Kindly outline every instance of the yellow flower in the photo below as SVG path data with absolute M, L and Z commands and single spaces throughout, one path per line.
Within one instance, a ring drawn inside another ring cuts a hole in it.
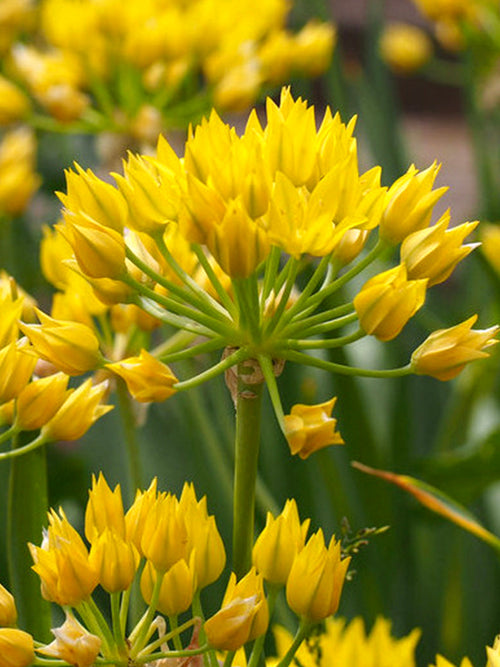
M 53 417 L 41 428 L 41 435 L 46 441 L 67 440 L 75 440 L 81 437 L 92 425 L 99 418 L 111 410 L 114 406 L 101 404 L 102 400 L 109 390 L 108 382 L 106 381 L 94 386 L 89 378 L 75 390 L 69 390 L 66 400 Z
M 336 34 L 335 28 L 332 25 L 312 20 L 305 25 L 293 38 L 291 45 L 292 68 L 303 74 L 314 77 L 318 76 L 324 72 L 330 63 L 333 49 L 335 44 Z
M 75 213 L 82 211 L 95 222 L 118 231 L 122 230 L 126 223 L 128 212 L 127 203 L 118 189 L 111 184 L 104 181 L 97 177 L 90 169 L 84 170 L 75 162 L 76 173 L 69 169 L 65 171 L 67 188 L 67 194 L 60 192 L 56 193 L 67 211 Z
M 185 518 L 188 542 L 187 549 L 190 554 L 194 556 L 194 567 L 198 589 L 204 588 L 217 579 L 223 571 L 226 561 L 224 544 L 217 528 L 214 516 L 208 514 L 206 496 L 198 501 L 192 484 L 185 483 L 179 501 L 179 507 Z
M 42 594 L 45 598 L 62 606 L 75 606 L 89 597 L 98 583 L 98 573 L 89 561 L 89 554 L 77 532 L 68 524 L 64 517 L 61 522 L 54 513 L 48 517 L 53 519 L 48 531 L 48 535 L 40 547 L 30 544 L 29 546 L 34 563 L 32 569 L 40 576 L 42 587 Z
M 4 135 L 0 144 L 0 211 L 10 216 L 19 215 L 25 210 L 33 194 L 39 187 L 41 180 L 35 169 L 36 140 L 32 131 L 23 127 L 10 131 Z
M 335 430 L 337 419 L 330 417 L 337 398 L 333 397 L 330 401 L 315 405 L 309 405 L 297 404 L 292 407 L 291 414 L 285 416 L 285 432 L 292 455 L 297 454 L 304 460 L 311 454 L 320 449 L 330 445 L 344 444 L 342 437 Z
M 139 563 L 140 557 L 134 545 L 127 541 L 113 529 L 106 527 L 92 542 L 89 558 L 89 564 L 98 572 L 99 583 L 107 592 L 112 593 L 127 590 L 132 583 Z
M 405 74 L 411 73 L 419 69 L 423 66 L 431 59 L 433 52 L 433 46 L 431 41 L 427 34 L 421 29 L 414 25 L 403 23 L 394 22 L 386 25 L 381 37 L 379 46 L 381 57 L 391 69 L 398 73 Z
M 58 628 L 52 629 L 55 639 L 52 643 L 43 647 L 37 649 L 37 653 L 62 660 L 76 667 L 92 667 L 95 663 L 97 657 L 100 651 L 101 643 L 101 639 L 97 636 L 89 633 L 84 627 L 80 625 L 72 614 L 66 612 L 66 619 L 63 625 Z
M 16 415 L 15 424 L 18 429 L 26 431 L 39 429 L 51 419 L 60 408 L 68 396 L 67 392 L 68 376 L 60 371 L 45 378 L 37 379 L 26 386 L 17 397 L 16 406 Z
M 455 665 L 440 655 L 436 655 L 436 664 L 428 667 L 455 667 Z M 457 667 L 473 667 L 471 661 L 467 658 L 463 658 L 460 663 Z
M 487 259 L 493 268 L 500 274 L 500 225 L 488 224 L 481 225 L 481 237 L 482 247 L 481 249 Z
M 448 229 L 450 215 L 448 211 L 432 226 L 415 232 L 406 237 L 401 245 L 401 262 L 406 265 L 408 278 L 413 279 L 428 278 L 427 287 L 440 283 L 447 279 L 458 263 L 480 244 L 476 243 L 462 245 L 463 239 L 476 228 L 479 222 L 468 222 Z
M 125 242 L 123 236 L 113 229 L 97 222 L 85 213 L 80 212 L 65 211 L 64 216 L 65 224 L 56 226 L 57 230 L 63 235 L 71 246 L 75 257 L 83 274 L 92 278 L 103 278 L 118 279 L 125 275 L 126 271 L 125 262 Z
M 101 365 L 102 359 L 99 349 L 99 342 L 93 331 L 86 325 L 79 323 L 54 319 L 39 310 L 35 309 L 41 324 L 35 325 L 20 324 L 20 328 L 29 339 L 38 355 L 43 359 L 50 362 L 60 370 L 71 376 L 82 374 L 90 370 L 94 370 Z
M 443 381 L 451 379 L 458 375 L 467 363 L 476 359 L 488 357 L 488 353 L 483 350 L 499 342 L 494 338 L 500 329 L 499 325 L 483 330 L 475 330 L 471 328 L 478 318 L 476 314 L 463 322 L 451 328 L 438 330 L 432 333 L 413 353 L 411 358 L 412 368 L 415 373 L 423 375 L 429 375 Z
M 5 403 L 18 396 L 29 383 L 37 361 L 36 355 L 30 353 L 25 341 L 18 342 L 13 342 L 0 349 L 0 365 L 2 369 L 0 376 L 0 403 Z
M 237 582 L 236 575 L 232 573 L 225 593 L 221 608 L 217 613 L 205 622 L 204 627 L 208 643 L 214 648 L 221 650 L 233 651 L 266 632 L 269 621 L 269 613 L 267 601 L 264 595 L 262 576 L 253 568 L 244 577 Z
M 368 334 L 373 335 L 383 341 L 391 340 L 398 335 L 407 322 L 419 309 L 424 304 L 426 293 L 427 279 L 408 280 L 405 264 L 401 264 L 396 267 L 376 275 L 367 281 L 355 297 L 353 302 L 362 329 Z
M 144 555 L 141 546 L 143 532 L 146 518 L 156 500 L 157 488 L 157 480 L 155 477 L 146 491 L 137 490 L 134 502 L 125 515 L 126 539 L 134 544 L 141 556 Z
M 34 646 L 33 639 L 31 635 L 24 631 L 12 628 L 0 628 L 0 667 L 29 667 L 35 659 Z
M 369 665 L 375 667 L 395 666 L 400 667 L 416 667 L 415 650 L 420 634 L 419 629 L 414 629 L 406 636 L 399 639 L 391 636 L 391 624 L 386 618 L 378 617 L 371 631 L 367 634 L 362 617 L 357 617 L 348 623 L 342 618 L 326 618 L 323 632 L 314 636 L 314 643 L 303 642 L 296 654 L 297 661 L 304 667 L 329 667 L 333 664 L 337 667 L 348 667 Z M 278 625 L 274 630 L 278 656 L 284 656 L 291 644 L 293 639 L 290 633 Z
M 163 577 L 156 609 L 167 616 L 175 616 L 187 610 L 192 603 L 196 586 L 196 577 L 193 552 L 188 562 L 183 558 L 173 564 Z M 152 563 L 147 562 L 142 573 L 140 584 L 142 595 L 146 603 L 150 604 L 153 590 L 158 575 Z
M 101 471 L 97 480 L 93 474 L 92 479 L 92 487 L 90 491 L 85 513 L 85 534 L 89 542 L 93 543 L 106 529 L 111 530 L 122 538 L 125 538 L 125 522 L 123 505 L 120 485 L 118 483 L 113 491 L 110 489 Z
M 310 521 L 309 518 L 301 524 L 298 513 L 297 506 L 294 499 L 286 501 L 285 506 L 281 514 L 275 518 L 268 511 L 265 527 L 258 537 L 254 545 L 252 553 L 252 560 L 258 572 L 262 574 L 265 580 L 276 585 L 285 585 L 296 554 L 303 548 Z
M 30 110 L 30 104 L 28 99 L 24 93 L 16 86 L 3 76 L 0 76 L 0 125 L 5 125 L 20 120 L 25 117 Z
M 10 592 L 2 585 L 0 583 L 0 627 L 15 626 L 17 621 L 17 611 L 14 598 Z
M 141 541 L 141 550 L 145 557 L 152 562 L 157 571 L 166 572 L 179 560 L 188 556 L 188 534 L 183 514 L 179 507 L 179 502 L 175 496 L 163 493 L 157 497 L 145 518 Z
M 407 172 L 393 183 L 386 194 L 386 206 L 380 222 L 380 236 L 392 244 L 398 244 L 411 233 L 424 228 L 429 225 L 434 205 L 448 188 L 442 187 L 433 190 L 433 185 L 441 166 L 435 162 L 422 172 L 418 170 L 412 164 Z
M 138 356 L 125 359 L 115 363 L 108 364 L 105 366 L 124 379 L 131 394 L 137 401 L 144 402 L 163 401 L 175 393 L 174 385 L 178 380 L 169 367 L 143 349 Z
M 500 667 L 500 635 L 497 635 L 494 641 L 493 647 L 486 646 L 486 649 L 488 660 L 486 667 Z
M 0 319 L 0 349 L 4 348 L 10 343 L 14 342 L 18 339 L 19 331 L 18 323 L 23 311 L 23 298 L 12 299 L 9 294 L 0 299 L 0 304 L 2 311 L 2 316 Z
M 325 545 L 322 529 L 310 537 L 303 549 L 296 555 L 286 585 L 286 597 L 289 606 L 296 614 L 313 622 L 318 622 L 336 613 L 338 608 L 341 594 L 350 558 L 341 559 L 341 551 L 340 544 L 333 535 L 327 549 Z

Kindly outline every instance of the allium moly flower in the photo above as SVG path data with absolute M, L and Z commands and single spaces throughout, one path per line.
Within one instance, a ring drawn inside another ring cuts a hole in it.
M 89 542 L 93 542 L 102 533 L 107 529 L 111 530 L 120 536 L 125 538 L 125 524 L 124 511 L 121 492 L 121 488 L 119 484 L 112 491 L 107 483 L 105 478 L 101 471 L 98 477 L 92 476 L 92 487 L 89 491 L 89 496 L 85 512 L 85 534 Z
M 434 377 L 440 380 L 448 380 L 458 375 L 465 365 L 471 361 L 490 356 L 484 349 L 494 345 L 499 341 L 494 338 L 500 329 L 498 325 L 482 330 L 475 330 L 471 327 L 477 320 L 476 314 L 463 322 L 451 328 L 438 330 L 434 332 L 413 352 L 411 360 L 412 366 L 415 373 Z
M 35 659 L 34 644 L 32 636 L 26 632 L 15 628 L 0 628 L 0 667 L 29 667 Z
M 55 367 L 69 375 L 79 375 L 88 371 L 94 370 L 102 364 L 102 358 L 99 348 L 99 342 L 93 331 L 86 325 L 76 322 L 57 320 L 36 309 L 40 324 L 36 325 L 20 323 L 20 328 L 30 341 L 39 356 L 52 363 Z
M 406 267 L 403 263 L 396 267 L 383 272 L 368 280 L 355 297 L 353 302 L 362 328 L 367 334 L 373 335 L 383 341 L 387 341 L 396 337 L 408 321 L 424 304 L 428 279 L 408 280 Z
M 344 444 L 342 437 L 336 429 L 337 420 L 331 416 L 337 398 L 335 397 L 328 401 L 317 405 L 309 405 L 297 404 L 292 407 L 290 415 L 285 415 L 284 420 L 285 434 L 292 454 L 299 454 L 300 458 L 305 459 L 314 452 L 327 446 Z
M 92 387 L 91 379 L 84 381 L 76 390 L 68 390 L 66 399 L 54 416 L 48 422 L 44 424 L 41 430 L 41 436 L 45 441 L 66 440 L 77 440 L 102 416 L 111 410 L 114 406 L 102 404 L 103 398 L 107 395 L 109 388 L 107 380 Z
M 232 572 L 220 610 L 205 622 L 204 629 L 208 642 L 212 647 L 220 650 L 233 651 L 263 634 L 267 629 L 269 618 L 269 612 L 267 602 L 264 593 L 262 576 L 257 573 L 254 567 L 244 577 L 237 582 L 236 575 Z
M 300 550 L 294 559 L 286 585 L 286 596 L 288 604 L 295 613 L 311 622 L 318 622 L 336 613 L 339 605 L 342 590 L 350 558 L 341 558 L 340 544 L 333 535 L 327 548 L 325 545 L 323 533 L 321 529 L 310 537 L 303 549 Z
M 2 585 L 0 583 L 0 627 L 15 626 L 17 621 L 17 611 L 14 598 L 10 592 Z
M 304 545 L 310 520 L 308 519 L 301 523 L 299 518 L 297 506 L 294 499 L 288 499 L 282 512 L 276 519 L 268 511 L 265 526 L 255 542 L 252 553 L 252 560 L 258 572 L 262 574 L 265 580 L 275 585 L 285 585 L 287 581 L 294 559 Z
M 76 620 L 74 616 L 66 612 L 66 619 L 63 625 L 51 630 L 56 639 L 51 643 L 41 648 L 37 648 L 37 653 L 64 661 L 76 667 L 90 667 L 95 664 L 95 661 L 100 651 L 102 640 L 97 636 L 90 633 Z
M 421 633 L 417 628 L 405 636 L 398 639 L 392 635 L 390 621 L 382 617 L 377 618 L 370 632 L 366 631 L 364 621 L 360 616 L 347 623 L 343 618 L 329 618 L 325 621 L 324 630 L 314 634 L 310 642 L 303 642 L 296 654 L 297 662 L 306 667 L 330 667 L 331 663 L 338 667 L 352 667 L 356 665 L 370 665 L 370 667 L 383 667 L 390 665 L 401 667 L 416 667 L 415 649 Z M 273 627 L 278 657 L 285 655 L 293 639 L 289 632 L 280 626 Z
M 405 23 L 391 22 L 386 25 L 381 36 L 379 47 L 381 57 L 391 69 L 400 74 L 408 74 L 416 71 L 426 64 L 432 56 L 433 52 L 432 42 L 427 33 L 417 26 Z
M 160 361 L 143 349 L 138 356 L 125 359 L 105 366 L 124 379 L 132 396 L 140 402 L 164 401 L 175 393 L 174 385 L 178 380 L 168 366 Z

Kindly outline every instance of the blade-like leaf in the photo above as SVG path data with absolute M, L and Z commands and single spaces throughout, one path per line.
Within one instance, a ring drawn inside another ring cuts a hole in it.
M 351 464 L 357 469 L 373 476 L 378 477 L 394 484 L 414 496 L 423 506 L 440 515 L 481 539 L 500 552 L 500 538 L 495 535 L 482 526 L 478 521 L 469 511 L 439 490 L 415 478 L 405 475 L 396 474 L 388 471 L 372 468 L 354 460 Z

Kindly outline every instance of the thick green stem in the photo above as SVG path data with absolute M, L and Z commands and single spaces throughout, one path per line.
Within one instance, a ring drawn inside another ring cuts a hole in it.
M 42 538 L 42 527 L 46 525 L 48 504 L 46 452 L 43 446 L 19 458 L 15 458 L 11 461 L 8 504 L 8 556 L 11 590 L 15 597 L 19 620 L 19 627 L 31 633 L 40 641 L 50 641 L 51 616 L 49 603 L 42 598 L 40 591 L 40 580 L 31 568 L 33 563 L 28 547 L 28 542 L 39 544 Z
M 263 383 L 262 378 L 257 382 L 254 377 L 260 373 L 260 368 L 255 361 L 253 374 L 251 366 L 242 364 L 238 365 L 238 383 L 236 399 L 236 433 L 233 508 L 233 569 L 238 579 L 244 576 L 251 567 L 251 554 L 254 536 L 254 519 L 256 486 L 260 437 L 261 408 Z
M 137 427 L 130 396 L 125 383 L 121 378 L 117 378 L 116 383 L 116 389 L 120 415 L 124 437 L 127 462 L 128 477 L 129 475 L 127 494 L 130 505 L 133 501 L 137 489 L 142 489 L 144 484 L 143 475 L 143 468 L 140 453 L 140 444 L 138 438 Z

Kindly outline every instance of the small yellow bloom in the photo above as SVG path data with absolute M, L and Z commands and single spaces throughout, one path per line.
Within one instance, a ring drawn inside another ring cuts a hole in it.
M 57 230 L 64 236 L 72 248 L 74 255 L 83 274 L 92 278 L 100 278 L 119 279 L 126 274 L 125 257 L 125 242 L 123 236 L 118 232 L 95 221 L 85 213 L 80 212 L 74 213 L 67 210 L 64 214 L 65 224 L 56 226 Z
M 406 265 L 408 278 L 413 280 L 415 279 L 428 278 L 428 287 L 442 282 L 447 279 L 458 263 L 480 244 L 476 243 L 462 245 L 463 239 L 476 228 L 479 222 L 468 222 L 448 229 L 451 215 L 447 212 L 432 226 L 415 232 L 406 237 L 401 245 L 401 262 Z
M 41 434 L 46 441 L 67 440 L 75 440 L 81 437 L 92 425 L 99 418 L 111 410 L 114 406 L 101 404 L 102 400 L 109 390 L 109 386 L 107 381 L 94 386 L 89 378 L 75 390 L 69 390 L 67 398 L 54 417 L 42 427 Z
M 30 109 L 30 104 L 28 99 L 20 89 L 3 76 L 0 76 L 0 125 L 5 125 L 20 120 L 26 116 Z
M 435 162 L 424 171 L 420 171 L 412 164 L 407 172 L 393 183 L 386 194 L 386 206 L 380 222 L 380 234 L 382 238 L 395 245 L 399 243 L 411 233 L 429 226 L 434 205 L 446 191 L 447 187 L 441 187 L 433 190 L 433 185 L 441 166 Z
M 17 611 L 14 598 L 10 592 L 5 587 L 0 584 L 0 627 L 15 626 L 17 621 Z
M 414 72 L 422 67 L 431 59 L 433 52 L 433 46 L 431 41 L 427 34 L 417 26 L 404 23 L 393 22 L 387 25 L 382 33 L 379 46 L 381 57 L 391 69 L 398 73 L 407 74 Z
M 194 488 L 192 484 L 185 483 L 179 501 L 180 510 L 183 514 L 188 532 L 188 552 L 194 555 L 194 566 L 198 590 L 203 588 L 217 579 L 223 571 L 226 561 L 224 544 L 216 525 L 214 516 L 208 514 L 206 497 L 204 496 L 199 502 L 196 498 Z
M 262 574 L 265 580 L 276 585 L 285 585 L 289 575 L 295 556 L 304 546 L 310 520 L 308 519 L 301 524 L 298 513 L 296 502 L 292 499 L 286 501 L 285 506 L 281 514 L 275 519 L 269 511 L 267 514 L 265 527 L 256 540 L 252 553 L 252 560 L 258 572 Z
M 0 376 L 0 403 L 5 403 L 19 395 L 28 384 L 33 373 L 37 360 L 36 355 L 30 353 L 25 341 L 18 342 L 13 342 L 0 349 L 0 365 L 2 369 Z
M 408 280 L 406 268 L 403 263 L 398 266 L 374 276 L 365 283 L 353 301 L 361 328 L 369 335 L 373 335 L 383 341 L 391 340 L 397 336 L 410 318 L 415 314 L 424 303 L 426 294 L 427 279 Z
M 33 639 L 31 635 L 24 631 L 12 628 L 0 628 L 0 667 L 29 667 L 35 659 L 34 646 Z
M 146 491 L 137 490 L 134 502 L 125 515 L 126 539 L 134 544 L 141 556 L 144 555 L 142 550 L 141 543 L 146 518 L 156 500 L 157 490 L 157 480 L 155 477 Z
M 483 350 L 499 342 L 494 338 L 500 329 L 499 325 L 483 330 L 474 330 L 470 327 L 477 321 L 477 314 L 463 322 L 451 328 L 438 330 L 432 333 L 413 353 L 411 358 L 412 368 L 416 374 L 427 375 L 445 381 L 453 378 L 459 374 L 466 364 L 473 360 L 488 357 L 488 353 Z
M 482 245 L 481 249 L 486 258 L 494 269 L 500 274 L 500 225 L 488 224 L 483 224 L 481 227 L 481 239 Z
M 298 615 L 302 616 L 313 622 L 318 622 L 336 613 L 338 608 L 341 594 L 350 558 L 341 559 L 341 551 L 340 544 L 333 535 L 327 549 L 325 545 L 323 534 L 321 530 L 312 535 L 302 550 L 295 557 L 288 579 L 286 587 L 286 596 L 289 607 Z
M 89 169 L 84 170 L 75 162 L 76 173 L 69 169 L 65 171 L 67 188 L 67 194 L 59 192 L 57 194 L 66 210 L 74 213 L 83 212 L 97 223 L 120 232 L 126 224 L 128 212 L 127 204 L 119 190 L 111 184 L 100 179 Z
M 125 359 L 115 363 L 108 364 L 105 366 L 124 379 L 131 394 L 137 401 L 142 402 L 164 401 L 175 393 L 174 385 L 178 380 L 169 367 L 143 349 L 138 356 Z
M 127 590 L 132 583 L 139 563 L 140 557 L 134 545 L 127 541 L 113 529 L 105 528 L 92 543 L 89 558 L 90 565 L 97 571 L 100 585 L 109 593 L 113 593 Z
M 175 616 L 187 610 L 192 604 L 194 593 L 197 587 L 193 552 L 188 562 L 183 558 L 174 563 L 168 571 L 163 576 L 159 597 L 156 609 L 167 616 Z M 153 565 L 147 561 L 140 580 L 141 593 L 148 606 L 151 601 L 152 594 L 158 575 Z
M 493 647 L 486 646 L 486 649 L 488 660 L 486 667 L 500 667 L 500 635 L 497 635 L 494 642 Z
M 70 613 L 66 612 L 66 619 L 63 625 L 50 631 L 55 635 L 55 640 L 42 648 L 37 649 L 37 653 L 62 660 L 76 667 L 92 667 L 95 663 L 97 657 L 100 651 L 101 643 L 101 639 L 97 636 L 89 633 Z
M 92 487 L 90 491 L 85 513 L 85 533 L 87 540 L 91 543 L 99 537 L 106 529 L 111 530 L 122 538 L 125 538 L 125 522 L 123 505 L 120 485 L 118 484 L 112 492 L 101 471 L 97 480 L 93 474 L 92 479 Z
M 0 304 L 2 312 L 2 316 L 0 319 L 0 349 L 4 348 L 10 343 L 17 341 L 19 333 L 19 328 L 18 323 L 23 311 L 23 299 L 19 298 L 14 300 L 8 294 L 0 300 Z
M 293 38 L 291 41 L 292 68 L 307 76 L 316 77 L 323 73 L 329 65 L 331 60 L 336 37 L 336 33 L 335 29 L 331 24 L 312 20 L 305 25 Z
M 71 376 L 78 375 L 97 368 L 101 365 L 102 359 L 99 349 L 99 341 L 91 328 L 83 324 L 79 323 L 54 319 L 39 310 L 35 309 L 41 324 L 37 325 L 19 324 L 20 328 L 29 339 L 35 350 L 40 357 L 53 364 L 60 370 Z
M 67 398 L 67 386 L 69 378 L 66 374 L 59 372 L 44 378 L 38 379 L 28 384 L 20 393 L 16 401 L 16 415 L 15 424 L 18 429 L 26 431 L 39 429 L 53 417 Z
M 188 556 L 188 534 L 183 514 L 179 507 L 179 502 L 175 496 L 163 493 L 157 497 L 145 518 L 141 542 L 141 550 L 145 557 L 152 562 L 157 571 L 166 572 L 179 560 Z
M 292 455 L 299 453 L 300 458 L 305 459 L 315 451 L 330 445 L 344 444 L 343 437 L 335 430 L 337 419 L 330 417 L 337 398 L 333 397 L 330 401 L 315 405 L 309 405 L 297 404 L 292 407 L 291 414 L 285 416 L 285 433 Z
M 205 622 L 204 627 L 208 643 L 215 649 L 233 651 L 266 632 L 269 621 L 269 612 L 267 602 L 264 593 L 262 575 L 256 573 L 254 567 L 240 580 L 236 582 L 236 575 L 232 572 L 226 591 L 221 608 L 217 613 Z
M 88 553 L 80 539 L 70 540 L 66 535 L 64 539 L 55 539 L 53 545 L 39 547 L 29 544 L 34 564 L 31 568 L 39 575 L 42 585 L 42 594 L 45 598 L 62 606 L 75 606 L 89 597 L 98 583 L 99 575 L 90 562 Z
M 41 180 L 35 170 L 35 163 L 36 141 L 34 135 L 29 129 L 22 127 L 11 131 L 5 134 L 0 143 L 0 211 L 10 216 L 20 215 L 27 207 L 32 196 L 38 188 Z

